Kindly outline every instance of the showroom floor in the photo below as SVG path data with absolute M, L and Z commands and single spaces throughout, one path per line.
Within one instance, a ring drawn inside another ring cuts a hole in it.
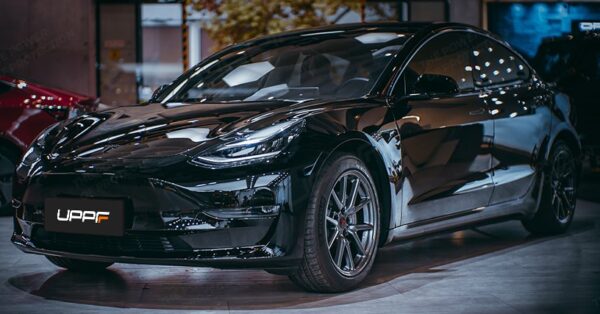
M 259 271 L 220 270 L 199 268 L 144 266 L 117 264 L 104 273 L 92 275 L 75 274 L 58 270 L 42 257 L 23 254 L 7 241 L 12 229 L 11 218 L 0 217 L 0 282 L 0 313 L 67 312 L 85 313 L 110 312 L 148 313 L 148 309 L 165 310 L 209 310 L 215 312 L 280 312 L 409 313 L 600 313 L 600 203 L 579 199 L 575 219 L 568 233 L 561 236 L 537 238 L 529 236 L 518 222 L 510 222 L 429 238 L 382 249 L 367 282 L 354 292 L 336 295 L 305 293 L 294 286 L 286 278 Z M 591 194 L 589 198 L 597 200 L 600 185 L 588 185 L 581 188 Z

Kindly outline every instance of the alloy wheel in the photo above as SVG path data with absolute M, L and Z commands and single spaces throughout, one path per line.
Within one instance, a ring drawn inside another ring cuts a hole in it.
M 379 225 L 377 209 L 374 200 L 374 192 L 366 177 L 356 170 L 349 170 L 341 175 L 337 180 L 328 198 L 325 216 L 325 239 L 331 260 L 337 271 L 348 278 L 360 274 L 373 256 L 376 246 L 376 229 Z

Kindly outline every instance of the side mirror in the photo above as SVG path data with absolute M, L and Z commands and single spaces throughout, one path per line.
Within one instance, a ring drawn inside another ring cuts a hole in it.
M 160 86 L 153 92 L 153 93 L 150 100 L 152 101 L 156 99 L 169 85 L 170 84 L 164 84 Z
M 448 76 L 433 74 L 423 74 L 418 77 L 417 81 L 414 86 L 414 93 L 430 95 L 450 95 L 457 94 L 459 90 L 457 82 L 452 78 Z

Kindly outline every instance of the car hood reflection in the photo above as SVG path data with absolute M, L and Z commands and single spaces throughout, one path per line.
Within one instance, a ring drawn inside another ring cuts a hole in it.
M 261 120 L 275 121 L 287 113 L 294 111 L 289 107 L 297 103 L 286 101 L 271 101 L 265 102 L 198 104 L 171 106 L 156 103 L 144 105 L 117 108 L 95 114 L 86 115 L 69 123 L 55 138 L 50 140 L 55 144 L 52 153 L 57 158 L 95 158 L 108 159 L 165 157 L 184 152 L 202 143 L 251 124 L 260 124 Z

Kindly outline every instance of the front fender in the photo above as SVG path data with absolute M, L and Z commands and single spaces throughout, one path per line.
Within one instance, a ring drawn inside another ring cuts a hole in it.
M 399 135 L 396 124 L 386 104 L 378 106 L 368 107 L 349 107 L 322 113 L 307 120 L 308 146 L 313 147 L 307 151 L 319 152 L 320 155 L 311 172 L 317 176 L 336 152 L 345 152 L 353 154 L 362 159 L 368 168 L 377 186 L 382 214 L 382 244 L 388 241 L 386 231 L 395 227 L 400 224 L 401 217 L 400 202 L 401 189 Z

